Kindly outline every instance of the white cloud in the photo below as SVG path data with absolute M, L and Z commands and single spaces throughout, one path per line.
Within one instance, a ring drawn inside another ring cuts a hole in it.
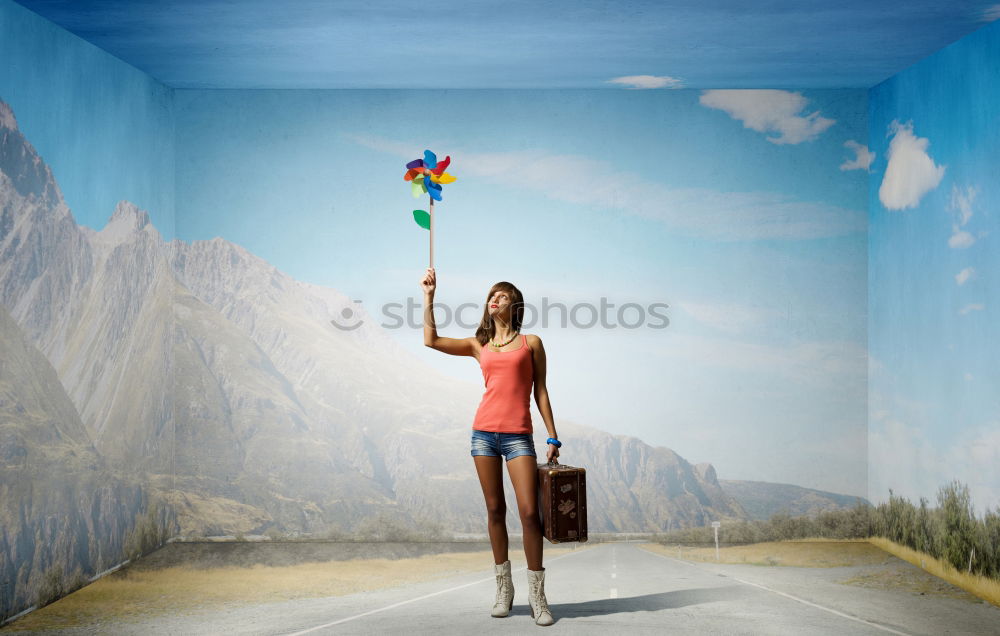
M 893 136 L 889 146 L 887 167 L 879 191 L 879 198 L 885 208 L 892 210 L 904 209 L 916 207 L 923 196 L 938 186 L 945 172 L 945 166 L 936 165 L 926 151 L 929 142 L 928 138 L 918 138 L 913 133 L 912 123 L 902 124 L 895 120 L 889 126 L 889 134 Z
M 972 245 L 975 241 L 973 235 L 968 232 L 963 230 L 959 230 L 956 228 L 953 232 L 948 241 L 948 246 L 952 248 L 966 248 Z
M 962 270 L 956 275 L 955 274 L 955 279 L 958 285 L 963 285 L 971 278 L 975 275 L 975 269 L 971 267 L 967 267 Z
M 821 117 L 819 110 L 804 116 L 800 114 L 805 107 L 808 101 L 801 93 L 770 89 L 723 89 L 703 91 L 699 102 L 707 107 L 726 111 L 732 118 L 742 121 L 745 127 L 763 133 L 778 133 L 777 137 L 769 136 L 765 139 L 776 144 L 795 144 L 813 140 L 833 124 L 835 120 Z
M 777 377 L 784 383 L 801 387 L 805 386 L 837 394 L 864 395 L 867 386 L 868 360 L 866 348 L 849 341 L 830 342 L 820 341 L 800 342 L 785 346 L 755 343 L 737 339 L 708 337 L 686 332 L 674 332 L 668 342 L 649 351 L 653 355 L 665 357 L 680 368 L 707 366 L 713 369 L 749 372 L 759 377 Z
M 844 146 L 854 151 L 856 155 L 854 159 L 845 160 L 839 167 L 841 171 L 860 169 L 868 171 L 875 156 L 874 152 L 869 151 L 868 147 L 853 140 L 849 140 L 844 143 Z
M 719 330 L 734 334 L 744 332 L 754 328 L 766 322 L 780 317 L 780 313 L 775 310 L 731 303 L 695 302 L 686 300 L 673 303 L 677 307 L 688 314 L 697 321 Z
M 1000 19 L 1000 4 L 996 4 L 989 7 L 985 9 L 982 13 L 981 17 L 981 21 L 987 22 L 991 22 Z
M 492 284 L 498 281 L 500 276 L 509 276 L 508 280 L 515 283 L 526 297 L 526 304 L 530 307 L 529 311 L 538 318 L 537 313 L 541 311 L 543 294 L 549 304 L 556 303 L 570 304 L 583 303 L 599 304 L 600 297 L 607 294 L 598 282 L 576 277 L 570 274 L 557 279 L 545 279 L 532 270 L 528 276 L 515 271 L 511 272 L 506 263 L 503 268 L 505 273 L 497 272 L 495 278 L 467 274 L 460 271 L 453 271 L 446 274 L 438 273 L 439 280 L 445 278 L 446 285 L 441 288 L 447 295 L 438 302 L 450 300 L 485 304 L 487 292 Z M 621 284 L 616 283 L 617 296 L 619 305 L 624 302 L 638 302 L 647 300 L 630 294 Z M 383 272 L 387 278 L 412 275 L 412 270 L 392 268 L 385 268 Z M 480 316 L 483 307 L 479 306 L 476 310 L 466 309 L 461 316 L 466 320 L 471 316 Z M 662 298 L 651 298 L 648 302 L 663 302 Z M 530 280 L 530 288 L 519 282 L 523 280 Z M 558 312 L 552 311 L 551 316 L 558 316 Z
M 971 233 L 960 229 L 966 225 L 973 215 L 972 205 L 978 192 L 974 186 L 968 186 L 964 190 L 953 184 L 948 208 L 956 218 L 952 226 L 952 234 L 949 239 L 948 243 L 951 248 L 965 248 L 971 246 L 976 240 Z
M 682 88 L 682 79 L 665 76 L 638 75 L 632 76 L 622 76 L 606 81 L 627 86 L 632 89 Z
M 411 161 L 425 147 L 449 148 L 456 163 L 456 175 L 478 177 L 495 184 L 505 186 L 516 180 L 519 188 L 539 192 L 552 199 L 630 214 L 659 221 L 685 234 L 718 241 L 737 241 L 767 239 L 784 239 L 795 240 L 837 236 L 866 231 L 868 214 L 860 210 L 847 209 L 824 203 L 799 200 L 789 195 L 776 192 L 723 192 L 702 188 L 672 188 L 619 170 L 610 162 L 579 155 L 553 155 L 541 150 L 525 149 L 517 152 L 489 153 L 465 152 L 455 144 L 427 140 L 428 146 L 412 143 L 402 143 L 371 136 L 345 135 L 359 144 Z
M 876 502 L 888 500 L 889 489 L 917 504 L 920 497 L 927 497 L 931 506 L 935 506 L 938 489 L 956 479 L 969 487 L 972 502 L 980 515 L 987 509 L 1000 505 L 1000 423 L 968 429 L 951 435 L 951 443 L 944 447 L 931 441 L 919 427 L 911 426 L 889 416 L 883 416 L 873 421 L 869 439 L 869 499 Z
M 938 488 L 949 479 L 943 476 L 946 471 L 939 453 L 919 429 L 907 426 L 890 416 L 889 412 L 882 412 L 878 418 L 874 413 L 871 419 L 868 444 L 869 466 L 869 500 L 875 503 L 887 500 L 891 489 L 894 494 L 903 496 L 916 503 L 921 496 L 932 500 Z
M 957 213 L 956 221 L 960 227 L 966 225 L 973 215 L 972 206 L 979 189 L 969 185 L 964 191 L 956 185 L 953 185 L 949 205 L 949 209 Z
M 973 311 L 981 311 L 985 309 L 984 305 L 980 303 L 970 303 L 958 310 L 961 315 L 965 315 Z

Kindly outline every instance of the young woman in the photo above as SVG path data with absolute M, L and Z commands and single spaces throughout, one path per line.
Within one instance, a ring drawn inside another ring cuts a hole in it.
M 558 457 L 561 444 L 558 440 L 545 382 L 546 360 L 542 341 L 538 336 L 520 334 L 524 308 L 523 296 L 515 286 L 505 280 L 494 284 L 489 292 L 481 321 L 475 336 L 459 339 L 438 337 L 432 309 L 436 282 L 435 270 L 429 267 L 421 281 L 424 297 L 424 345 L 449 354 L 476 357 L 482 370 L 486 388 L 472 425 L 471 452 L 486 502 L 489 534 L 494 557 L 497 591 L 492 617 L 509 616 L 514 594 L 508 550 L 508 540 L 501 460 L 503 456 L 515 491 L 522 528 L 529 586 L 529 607 L 537 625 L 551 625 L 554 621 L 544 593 L 544 568 L 542 564 L 542 533 L 538 512 L 538 469 L 529 408 L 532 385 L 537 406 L 549 433 L 547 456 L 549 462 Z

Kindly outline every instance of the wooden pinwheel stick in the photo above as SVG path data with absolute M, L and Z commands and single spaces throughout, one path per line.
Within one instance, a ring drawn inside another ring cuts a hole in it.
M 429 228 L 430 246 L 429 250 L 430 258 L 430 267 L 433 268 L 433 227 L 434 229 L 433 218 L 434 200 L 433 197 L 430 198 L 429 215 L 430 220 L 429 224 Z

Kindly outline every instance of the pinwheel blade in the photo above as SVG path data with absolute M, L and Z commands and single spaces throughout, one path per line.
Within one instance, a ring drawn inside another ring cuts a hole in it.
M 409 170 L 424 167 L 424 163 L 422 159 L 416 159 L 406 164 L 406 168 Z
M 439 175 L 433 173 L 431 177 L 432 182 L 440 184 L 446 184 L 453 183 L 457 178 L 447 173 L 443 173 Z
M 426 191 L 430 194 L 431 198 L 437 201 L 442 201 L 442 188 L 440 184 L 436 184 L 432 181 L 425 180 Z
M 416 169 L 410 169 L 405 173 L 404 178 L 405 181 L 409 181 L 413 180 L 416 176 L 422 174 Z
M 427 211 L 421 210 L 413 210 L 413 215 L 414 219 L 418 225 L 425 229 L 430 229 L 430 216 Z
M 436 168 L 437 161 L 435 153 L 429 150 L 425 150 L 423 162 L 425 167 L 432 170 Z
M 433 171 L 434 173 L 439 175 L 443 173 L 445 169 L 449 166 L 450 162 L 450 156 L 446 156 L 446 158 L 442 161 L 438 162 Z
M 414 198 L 420 197 L 422 195 L 427 192 L 427 188 L 423 185 L 423 180 L 418 181 L 414 179 L 411 183 L 411 191 Z

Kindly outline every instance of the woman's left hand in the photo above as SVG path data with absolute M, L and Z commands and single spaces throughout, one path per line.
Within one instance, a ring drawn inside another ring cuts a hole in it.
M 555 458 L 559 456 L 559 448 L 552 444 L 548 444 L 547 459 L 549 462 L 553 462 Z

